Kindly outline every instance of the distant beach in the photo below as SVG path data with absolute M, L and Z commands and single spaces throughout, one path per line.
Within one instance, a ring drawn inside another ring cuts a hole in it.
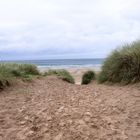
M 84 73 L 88 70 L 92 70 L 96 72 L 96 73 L 100 71 L 101 70 L 102 62 L 105 60 L 103 59 L 56 59 L 58 60 L 53 59 L 51 60 L 28 60 L 16 61 L 18 60 L 14 61 L 1 61 L 1 63 L 16 63 L 25 64 L 23 63 L 28 64 L 35 64 L 41 72 L 48 71 L 50 69 L 65 69 L 69 71 L 75 79 L 76 84 L 80 84 L 81 82 L 81 78 Z
M 91 68 L 99 69 L 101 67 L 102 63 L 105 60 L 101 58 L 94 58 L 92 59 L 56 59 L 40 60 L 16 60 L 4 61 L 0 61 L 2 63 L 13 63 L 28 64 L 32 64 L 36 65 L 39 69 L 43 70 L 46 69 L 66 69 L 75 68 L 77 69 L 81 68 L 79 69 L 88 68 L 86 69 Z

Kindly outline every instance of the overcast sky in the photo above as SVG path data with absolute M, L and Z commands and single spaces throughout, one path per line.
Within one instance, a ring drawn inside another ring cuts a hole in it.
M 97 58 L 106 57 L 110 51 L 118 46 L 127 42 L 130 42 L 140 38 L 140 0 L 0 0 L 0 59 L 44 59 L 67 58 Z

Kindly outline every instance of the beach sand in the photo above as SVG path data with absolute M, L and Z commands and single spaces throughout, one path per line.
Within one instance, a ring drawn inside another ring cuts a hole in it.
M 124 86 L 114 85 L 100 85 L 95 82 L 88 85 L 76 85 L 65 82 L 58 78 L 53 76 L 48 76 L 50 77 L 39 78 L 30 83 L 26 83 L 19 80 L 16 85 L 5 90 L 0 93 L 0 140 L 139 140 L 140 138 L 140 84 L 130 85 Z M 74 70 L 74 72 L 72 68 L 71 72 L 79 79 L 83 71 Z

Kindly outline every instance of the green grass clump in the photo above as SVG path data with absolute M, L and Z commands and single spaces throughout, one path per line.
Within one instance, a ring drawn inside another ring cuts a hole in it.
M 66 70 L 49 70 L 47 73 L 46 71 L 44 75 L 46 76 L 51 75 L 55 75 L 59 77 L 63 80 L 73 84 L 75 83 L 74 79 L 70 73 Z
M 24 74 L 29 75 L 39 75 L 39 72 L 36 66 L 31 64 L 21 64 L 23 65 L 19 65 L 19 70 L 23 72 Z
M 95 73 L 92 71 L 87 71 L 87 73 L 86 71 L 82 77 L 82 84 L 88 84 L 93 80 L 95 79 Z
M 140 82 L 140 41 L 136 41 L 132 43 L 122 46 L 122 48 L 120 49 L 114 50 L 107 58 L 104 62 L 103 67 L 102 65 L 102 70 L 99 75 L 98 78 L 99 83 L 109 82 L 116 83 L 121 83 L 126 84 Z
M 39 75 L 39 72 L 36 66 L 29 64 L 18 64 L 12 63 L 14 64 L 8 63 L 1 63 L 0 66 L 0 88 L 3 89 L 4 87 L 9 86 L 12 82 L 14 80 L 18 77 L 24 79 L 30 80 L 31 78 L 31 76 L 38 75 Z
M 2 89 L 7 86 L 10 86 L 10 84 L 12 80 L 10 75 L 4 75 L 0 73 L 0 89 Z
M 28 82 L 32 82 L 34 77 L 32 76 L 34 75 L 24 75 L 23 79 L 22 77 L 23 81 Z

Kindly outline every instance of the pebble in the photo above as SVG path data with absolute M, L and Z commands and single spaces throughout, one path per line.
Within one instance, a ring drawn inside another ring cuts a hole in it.
M 27 122 L 24 121 L 21 121 L 20 124 L 23 125 Z
M 51 115 L 50 117 L 49 115 L 47 118 L 47 121 L 51 121 L 52 119 Z
M 82 120 L 78 120 L 78 124 L 83 125 L 85 125 L 85 122 Z
M 32 136 L 34 133 L 34 131 L 30 130 L 32 131 L 29 131 L 27 135 L 30 136 Z
M 58 111 L 60 113 L 63 111 L 64 107 L 65 106 L 63 106 L 59 108 Z
M 54 139 L 55 140 L 61 140 L 61 139 L 63 135 L 62 133 L 58 134 Z
M 88 121 L 89 123 L 91 118 L 90 117 L 86 117 L 85 116 L 84 121 L 88 123 Z
M 93 115 L 89 112 L 87 112 L 83 115 L 91 116 Z
M 65 125 L 65 124 L 66 123 L 62 122 L 58 124 L 62 127 L 66 126 Z

